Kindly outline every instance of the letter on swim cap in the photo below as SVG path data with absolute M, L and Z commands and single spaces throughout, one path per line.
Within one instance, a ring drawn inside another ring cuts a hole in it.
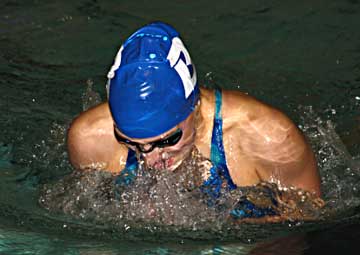
M 177 37 L 173 37 L 172 44 L 167 57 L 170 63 L 170 66 L 175 68 L 181 79 L 182 80 L 185 92 L 185 98 L 188 98 L 192 91 L 193 91 L 197 81 L 196 70 L 195 72 L 195 68 L 193 65 L 193 76 L 192 78 L 189 69 L 187 65 L 191 65 L 191 59 L 189 54 L 181 40 Z M 184 54 L 186 63 L 184 63 L 180 57 L 181 52 L 182 53 Z

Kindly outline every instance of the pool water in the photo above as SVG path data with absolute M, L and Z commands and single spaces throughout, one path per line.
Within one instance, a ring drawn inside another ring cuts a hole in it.
M 356 254 L 357 242 L 360 237 L 360 162 L 360 29 L 360 0 L 336 1 L 329 0 L 288 2 L 280 1 L 238 1 L 232 0 L 212 3 L 208 1 L 127 1 L 93 0 L 72 1 L 2 0 L 0 4 L 0 178 L 0 254 L 7 254 L 315 254 L 322 252 L 329 254 Z M 57 181 L 72 172 L 65 149 L 65 134 L 71 120 L 81 111 L 101 98 L 105 100 L 106 74 L 121 43 L 138 27 L 154 20 L 160 20 L 173 25 L 181 34 L 196 64 L 199 83 L 211 88 L 238 89 L 282 110 L 304 131 L 316 153 L 321 174 L 324 199 L 334 213 L 318 222 L 259 225 L 245 225 L 236 234 L 230 229 L 222 229 L 221 233 L 168 229 L 151 231 L 139 229 L 128 231 L 48 212 L 37 203 L 42 185 Z

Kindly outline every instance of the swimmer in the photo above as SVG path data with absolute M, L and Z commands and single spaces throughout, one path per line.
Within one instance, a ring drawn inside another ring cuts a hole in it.
M 72 123 L 67 136 L 68 151 L 71 164 L 77 169 L 85 169 L 94 166 L 111 171 L 115 176 L 137 167 L 139 158 L 149 168 L 161 171 L 173 171 L 195 150 L 210 161 L 207 167 L 201 167 L 205 190 L 218 191 L 220 187 L 228 186 L 229 191 L 239 186 L 249 186 L 264 182 L 271 182 L 283 187 L 293 187 L 305 190 L 320 196 L 320 180 L 315 157 L 305 137 L 292 121 L 280 111 L 242 92 L 218 89 L 214 90 L 200 88 L 197 82 L 196 69 L 177 31 L 169 25 L 159 22 L 155 22 L 140 28 L 123 43 L 108 74 L 107 90 L 108 94 L 108 101 L 81 113 Z M 205 188 L 216 185 L 211 189 Z

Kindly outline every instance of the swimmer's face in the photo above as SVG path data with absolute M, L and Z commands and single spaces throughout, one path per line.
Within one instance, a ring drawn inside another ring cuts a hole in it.
M 145 161 L 147 167 L 158 170 L 175 170 L 189 154 L 191 152 L 195 139 L 195 133 L 194 112 L 189 117 L 178 125 L 166 132 L 158 136 L 144 139 L 134 139 L 127 137 L 117 130 L 115 132 L 119 142 L 126 141 L 127 139 L 127 143 L 122 142 L 131 149 L 136 151 L 141 154 Z M 165 146 L 166 142 L 170 142 L 170 146 Z

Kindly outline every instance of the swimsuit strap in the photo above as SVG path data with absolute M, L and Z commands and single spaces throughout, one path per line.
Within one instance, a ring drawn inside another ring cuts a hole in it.
M 214 166 L 219 169 L 221 174 L 227 181 L 228 185 L 230 189 L 235 189 L 237 186 L 233 182 L 230 176 L 226 161 L 226 157 L 223 142 L 223 134 L 222 127 L 223 123 L 221 114 L 222 100 L 222 95 L 221 90 L 217 89 L 215 92 L 216 101 L 215 102 L 215 116 L 214 120 L 212 136 L 211 145 L 211 160 Z
M 128 153 L 126 165 L 124 169 L 122 170 L 121 171 L 117 177 L 115 183 L 117 185 L 129 185 L 133 181 L 137 174 L 138 166 L 138 161 L 136 156 L 136 152 L 130 149 L 128 149 Z
M 211 200 L 216 199 L 220 196 L 221 190 L 223 183 L 224 179 L 226 180 L 228 189 L 231 190 L 235 189 L 237 186 L 233 182 L 230 176 L 228 168 L 226 162 L 226 157 L 223 143 L 222 120 L 221 112 L 222 102 L 222 95 L 221 90 L 217 89 L 215 92 L 215 110 L 213 126 L 211 145 L 211 153 L 210 158 L 213 165 L 210 171 L 210 176 L 203 184 L 201 189 L 205 193 L 210 196 Z M 211 205 L 214 202 L 208 201 Z

